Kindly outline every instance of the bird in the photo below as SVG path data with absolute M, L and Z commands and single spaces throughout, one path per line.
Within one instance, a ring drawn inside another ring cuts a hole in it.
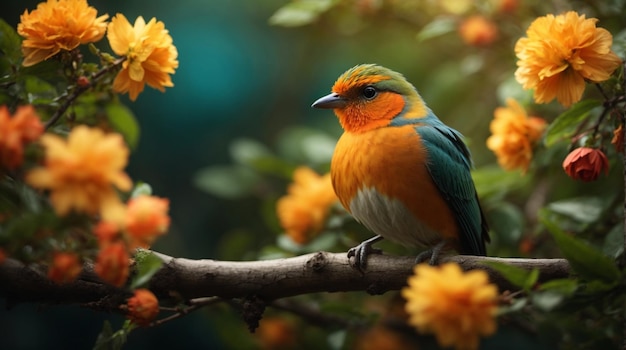
M 377 64 L 360 64 L 341 74 L 332 87 L 331 93 L 318 99 L 312 104 L 313 108 L 333 110 L 344 132 L 338 140 L 331 161 L 330 169 L 332 185 L 343 207 L 360 223 L 376 235 L 349 250 L 348 255 L 352 265 L 362 271 L 366 268 L 368 255 L 383 252 L 371 246 L 384 238 L 405 246 L 427 248 L 417 256 L 417 262 L 429 261 L 430 265 L 437 265 L 440 253 L 454 250 L 463 255 L 486 255 L 486 243 L 490 241 L 489 230 L 471 175 L 472 163 L 470 152 L 459 132 L 443 123 L 426 104 L 414 86 L 400 73 Z

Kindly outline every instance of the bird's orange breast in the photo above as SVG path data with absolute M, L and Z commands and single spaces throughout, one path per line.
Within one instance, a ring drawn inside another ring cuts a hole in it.
M 355 197 L 364 191 L 373 191 L 378 195 L 386 196 L 390 201 L 398 200 L 418 222 L 419 226 L 435 232 L 444 239 L 455 241 L 458 237 L 458 228 L 452 212 L 434 184 L 426 166 L 428 160 L 427 151 L 413 125 L 407 125 L 400 127 L 385 127 L 358 134 L 346 132 L 341 137 L 336 146 L 331 165 L 331 175 L 334 188 L 342 204 L 348 211 L 352 212 L 350 207 Z M 388 238 L 410 235 L 421 236 L 416 238 L 421 245 L 430 244 L 424 238 L 427 233 L 411 232 L 395 233 L 393 213 L 389 213 L 389 206 L 386 199 L 384 201 L 374 200 L 369 215 L 375 215 L 380 212 L 381 219 L 389 221 L 379 224 L 371 225 L 391 232 L 374 232 Z M 365 223 L 368 218 L 359 218 L 353 213 L 358 220 Z M 367 228 L 375 231 L 374 227 Z

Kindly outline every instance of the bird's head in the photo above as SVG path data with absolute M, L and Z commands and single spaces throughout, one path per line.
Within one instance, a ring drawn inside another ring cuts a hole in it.
M 362 132 L 386 126 L 395 118 L 408 118 L 412 119 L 425 117 L 428 113 L 427 108 L 416 90 L 401 74 L 384 67 L 372 64 L 362 64 L 348 70 L 339 77 L 332 88 L 332 93 L 319 99 L 312 104 L 313 108 L 333 109 L 345 131 L 356 133 Z

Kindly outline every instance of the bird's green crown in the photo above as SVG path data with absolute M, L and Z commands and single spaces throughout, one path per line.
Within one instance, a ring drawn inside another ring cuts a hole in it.
M 333 87 L 332 91 L 341 95 L 350 95 L 351 91 L 370 85 L 381 91 L 390 91 L 398 93 L 405 96 L 416 95 L 417 93 L 415 89 L 405 78 L 402 74 L 382 66 L 374 64 L 361 64 L 349 69 L 338 78 Z

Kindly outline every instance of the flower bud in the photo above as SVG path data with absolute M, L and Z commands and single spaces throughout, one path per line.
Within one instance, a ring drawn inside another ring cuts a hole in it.
M 145 326 L 149 325 L 151 321 L 155 319 L 159 312 L 159 307 L 158 300 L 152 292 L 146 289 L 138 289 L 134 291 L 134 296 L 127 300 L 128 312 L 127 317 L 134 323 L 141 326 Z
M 82 268 L 79 258 L 75 253 L 63 252 L 56 252 L 53 256 L 51 264 L 48 271 L 48 278 L 56 283 L 68 283 L 74 281 L 81 272 Z
M 579 180 L 587 182 L 596 180 L 599 176 L 601 172 L 608 174 L 609 165 L 607 157 L 601 150 L 585 147 L 581 147 L 572 151 L 565 159 L 562 165 L 567 175 L 576 180 Z

